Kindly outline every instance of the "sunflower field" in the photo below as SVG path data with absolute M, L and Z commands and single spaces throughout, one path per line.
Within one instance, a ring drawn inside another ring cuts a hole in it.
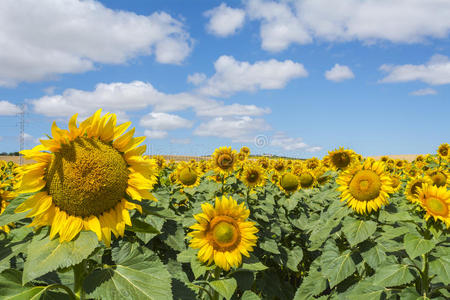
M 67 129 L 61 129 L 53 123 L 50 137 L 34 148 L 20 153 L 36 163 L 18 166 L 11 162 L 0 161 L 0 299 L 203 299 L 207 300 L 230 299 L 450 299 L 450 145 L 441 143 L 436 154 L 419 156 L 412 162 L 383 157 L 379 160 L 365 158 L 349 149 L 335 149 L 322 159 L 297 160 L 250 156 L 250 148 L 244 147 L 238 151 L 225 147 L 217 148 L 209 160 L 182 162 L 167 161 L 161 156 L 147 157 L 143 137 L 134 137 L 134 129 L 127 130 L 131 123 L 117 124 L 116 115 L 99 111 L 79 123 L 76 114 L 71 118 Z

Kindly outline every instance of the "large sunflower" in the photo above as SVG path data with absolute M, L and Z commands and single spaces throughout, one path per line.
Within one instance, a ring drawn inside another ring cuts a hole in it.
M 236 151 L 231 149 L 231 147 L 221 147 L 217 149 L 216 149 L 212 156 L 212 160 L 213 168 L 218 172 L 224 175 L 228 175 L 233 172 L 234 169 L 237 161 L 237 156 Z
M 125 225 L 131 225 L 129 210 L 134 208 L 141 210 L 140 206 L 126 200 L 127 195 L 134 200 L 150 199 L 156 200 L 149 191 L 156 181 L 154 173 L 157 167 L 153 160 L 142 157 L 146 147 L 138 145 L 144 141 L 145 137 L 133 138 L 134 128 L 124 134 L 131 122 L 116 126 L 116 115 L 108 113 L 102 117 L 99 109 L 96 113 L 77 126 L 77 113 L 69 120 L 69 130 L 61 130 L 53 122 L 52 129 L 52 137 L 48 140 L 41 140 L 41 144 L 30 150 L 20 152 L 28 159 L 32 159 L 38 163 L 23 167 L 23 180 L 20 189 L 21 193 L 35 193 L 17 208 L 16 212 L 30 211 L 27 217 L 35 217 L 29 226 L 51 226 L 50 235 L 51 240 L 58 234 L 60 242 L 71 241 L 81 230 L 90 230 L 96 233 L 97 237 L 109 247 L 111 240 L 111 231 L 116 237 L 124 235 Z
M 417 176 L 411 177 L 407 183 L 406 185 L 404 194 L 409 201 L 415 203 L 418 199 L 418 194 L 419 188 L 420 188 L 426 183 L 431 185 L 434 182 L 429 178 L 424 176 L 418 175 Z
M 431 217 L 433 217 L 435 221 L 439 219 L 445 223 L 446 227 L 450 227 L 450 191 L 445 187 L 438 187 L 433 185 L 425 184 L 420 188 L 418 190 L 418 201 L 421 206 L 426 210 L 425 219 L 427 220 Z
M 190 243 L 190 247 L 196 249 L 200 249 L 197 255 L 200 261 L 210 264 L 214 261 L 215 265 L 227 271 L 232 267 L 238 267 L 242 262 L 242 255 L 249 257 L 249 253 L 256 246 L 257 238 L 255 234 L 258 230 L 253 222 L 246 220 L 251 212 L 242 203 L 238 205 L 235 199 L 222 197 L 222 199 L 216 198 L 214 207 L 208 203 L 202 204 L 202 212 L 193 216 L 198 222 L 190 227 L 193 231 L 187 234 L 192 237 Z
M 433 184 L 439 187 L 444 186 L 450 185 L 450 173 L 446 168 L 440 167 L 441 168 L 429 170 L 427 173 L 428 177 L 433 181 Z
M 347 205 L 360 214 L 376 211 L 383 205 L 388 203 L 388 193 L 393 193 L 391 177 L 385 173 L 384 168 L 385 168 L 384 163 L 380 161 L 367 160 L 362 164 L 356 164 L 340 174 L 336 181 L 339 185 L 338 189 L 341 193 L 341 201 L 347 200 Z

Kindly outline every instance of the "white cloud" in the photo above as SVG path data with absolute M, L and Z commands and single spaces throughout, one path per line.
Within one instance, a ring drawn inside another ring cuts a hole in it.
M 161 139 L 165 138 L 168 134 L 168 132 L 160 130 L 145 130 L 144 133 L 144 135 L 150 139 Z
M 303 139 L 299 137 L 299 138 L 288 137 L 285 133 L 279 132 L 274 135 L 270 140 L 270 145 L 272 146 L 279 147 L 287 151 L 291 151 L 303 149 L 307 148 L 308 146 L 307 144 L 303 142 Z
M 198 85 L 202 83 L 206 80 L 207 77 L 206 74 L 202 73 L 195 73 L 191 75 L 188 75 L 187 82 L 191 83 L 195 85 Z
M 20 107 L 14 104 L 4 100 L 0 100 L 0 116 L 11 116 L 16 115 L 16 114 L 21 112 L 21 111 Z
M 209 136 L 223 138 L 228 138 L 232 140 L 232 142 L 248 142 L 253 141 L 257 133 L 270 129 L 270 126 L 262 119 L 255 119 L 248 116 L 241 117 L 217 117 L 207 122 L 200 124 L 194 131 L 194 135 L 201 136 Z
M 385 64 L 380 67 L 380 70 L 388 73 L 388 75 L 379 82 L 396 82 L 421 81 L 433 85 L 437 85 L 450 84 L 450 61 L 448 57 L 443 55 L 434 55 L 426 64 L 416 65 L 407 64 L 405 65 L 389 65 Z
M 306 44 L 318 40 L 334 42 L 341 42 L 357 40 L 367 43 L 371 43 L 381 40 L 385 40 L 396 43 L 414 43 L 421 42 L 429 38 L 444 38 L 448 36 L 450 29 L 450 2 L 439 0 L 399 0 L 395 1 L 387 0 L 302 0 L 282 1 L 250 0 L 246 3 L 246 11 L 251 19 L 260 21 L 260 35 L 262 42 L 262 48 L 269 51 L 280 51 L 285 49 L 291 44 Z
M 306 151 L 311 153 L 316 152 L 317 152 L 323 149 L 322 147 L 318 146 L 313 146 L 315 147 L 310 147 L 306 149 Z
M 437 93 L 437 91 L 431 88 L 423 88 L 425 89 L 421 89 L 414 91 L 411 92 L 410 95 L 417 96 L 434 95 L 438 94 Z
M 154 13 L 148 16 L 140 15 L 130 12 L 110 9 L 93 0 L 86 1 L 68 0 L 61 1 L 43 0 L 38 2 L 30 0 L 17 0 L 13 1 L 0 1 L 0 43 L 2 50 L 0 54 L 0 85 L 13 86 L 22 81 L 37 81 L 47 79 L 59 74 L 70 73 L 79 73 L 94 69 L 96 63 L 121 64 L 136 56 L 154 54 L 157 62 L 178 64 L 182 62 L 191 51 L 192 42 L 182 23 L 164 12 Z
M 150 128 L 154 130 L 162 130 L 166 131 L 169 130 L 173 130 L 181 128 L 192 128 L 193 122 L 176 115 L 164 113 L 152 112 L 141 118 L 140 122 L 140 126 L 147 128 Z
M 325 72 L 325 76 L 327 80 L 338 82 L 348 79 L 352 79 L 355 77 L 353 73 L 349 67 L 344 65 L 335 64 L 333 68 Z
M 259 89 L 280 89 L 286 86 L 289 81 L 295 78 L 306 77 L 308 74 L 303 65 L 290 60 L 280 61 L 273 59 L 266 61 L 258 61 L 253 64 L 246 62 L 237 61 L 231 56 L 220 56 L 213 65 L 216 72 L 204 85 L 199 88 L 198 92 L 202 94 L 213 96 L 227 96 L 240 91 L 255 91 Z
M 206 116 L 210 117 L 225 116 L 258 116 L 272 112 L 270 108 L 261 108 L 254 105 L 243 105 L 235 103 L 230 105 L 224 105 L 218 102 L 216 105 L 212 105 L 204 107 L 199 107 L 196 112 L 198 116 Z
M 237 9 L 228 7 L 225 3 L 221 3 L 220 6 L 214 8 L 205 12 L 204 15 L 210 18 L 206 26 L 208 32 L 212 34 L 220 37 L 224 37 L 229 36 L 235 34 L 237 30 L 243 26 L 245 19 L 245 11 L 241 9 Z

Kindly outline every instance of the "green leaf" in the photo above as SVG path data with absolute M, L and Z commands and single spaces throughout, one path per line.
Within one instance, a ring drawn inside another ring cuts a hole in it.
M 371 267 L 375 269 L 384 262 L 386 261 L 387 257 L 386 253 L 384 252 L 382 248 L 377 245 L 371 247 L 368 251 L 362 252 L 361 251 L 361 255 L 366 263 Z
M 329 279 L 331 287 L 333 287 L 351 275 L 356 271 L 356 267 L 351 257 L 351 250 L 346 250 L 339 256 L 334 256 L 331 260 L 331 255 L 329 258 L 325 252 L 323 255 L 325 258 L 323 256 L 322 261 L 324 269 L 323 272 L 325 276 Z
M 159 260 L 150 250 L 134 245 L 124 245 L 120 248 L 127 248 L 128 254 L 122 249 L 113 253 L 113 259 L 115 259 L 116 265 L 108 266 L 95 270 L 87 276 L 83 284 L 83 288 L 87 292 L 89 297 L 114 300 L 127 299 L 172 300 L 171 276 L 163 264 Z
M 349 243 L 353 247 L 361 242 L 366 240 L 368 238 L 375 232 L 377 228 L 377 224 L 372 221 L 367 221 L 351 219 L 344 222 L 343 231 Z
M 241 300 L 260 300 L 260 297 L 258 295 L 251 291 L 248 290 L 244 292 L 241 298 Z
M 24 265 L 23 278 L 23 284 L 24 284 L 51 271 L 61 268 L 69 267 L 79 263 L 90 255 L 94 251 L 98 244 L 98 240 L 96 234 L 90 231 L 82 231 L 75 240 L 68 242 L 60 243 L 58 239 L 50 240 L 48 236 L 42 237 L 42 234 L 34 237 L 31 243 L 28 247 L 28 252 L 27 259 Z
M 301 248 L 297 246 L 294 247 L 294 248 L 287 253 L 288 254 L 287 267 L 293 271 L 296 272 L 298 271 L 298 265 L 301 261 L 303 257 L 303 252 Z
M 0 298 L 3 300 L 28 300 L 33 299 L 33 296 L 40 295 L 46 287 L 44 286 L 29 286 L 31 285 L 22 286 L 21 281 L 22 276 L 21 272 L 13 269 L 8 269 L 1 273 L 0 274 Z M 35 298 L 36 300 L 39 298 Z
M 135 232 L 145 233 L 160 234 L 161 232 L 156 228 L 150 224 L 138 219 L 133 219 L 132 222 L 132 226 L 127 226 L 126 229 L 127 230 Z
M 267 269 L 268 267 L 261 263 L 257 257 L 251 254 L 249 258 L 245 257 L 244 256 L 243 262 L 242 269 L 253 271 L 262 271 Z
M 275 240 L 270 239 L 266 239 L 264 242 L 260 243 L 260 248 L 268 252 L 270 252 L 276 254 L 280 254 L 280 252 L 278 248 L 278 246 Z
M 407 253 L 411 259 L 413 259 L 432 250 L 435 246 L 436 242 L 433 240 L 429 240 L 425 239 L 421 236 L 416 234 L 406 234 L 404 238 L 404 246 Z
M 177 261 L 181 263 L 190 263 L 192 259 L 192 258 L 196 256 L 197 252 L 195 249 L 189 247 L 185 250 L 181 252 L 177 255 Z
M 384 291 L 384 288 L 379 286 L 374 285 L 369 281 L 360 281 L 355 287 L 347 296 L 346 299 L 353 300 L 358 300 L 362 299 L 367 300 L 376 300 L 383 299 L 382 295 Z
M 411 282 L 414 278 L 414 277 L 410 270 L 408 265 L 398 264 L 390 264 L 388 265 L 384 265 L 378 268 L 377 269 L 375 274 L 373 278 L 373 284 L 379 286 L 389 287 L 393 286 L 397 286 Z
M 208 266 L 200 261 L 197 256 L 193 256 L 191 260 L 191 268 L 193 272 L 195 278 L 197 278 L 205 274 L 206 272 L 207 271 L 212 269 L 213 268 L 213 264 L 212 266 Z
M 10 268 L 10 260 L 21 253 L 26 251 L 28 245 L 31 241 L 33 235 L 33 231 L 29 228 L 24 226 L 11 231 L 8 236 L 8 242 L 5 241 L 5 245 L 0 243 L 0 272 L 9 268 Z
M 315 299 L 313 296 L 319 295 L 321 293 L 327 288 L 327 280 L 322 273 L 314 269 L 310 270 L 308 276 L 304 278 L 302 283 L 300 287 L 298 288 L 294 298 L 294 300 L 298 300 Z
M 209 283 L 214 290 L 218 292 L 221 296 L 225 297 L 226 300 L 231 299 L 231 298 L 235 291 L 237 287 L 237 283 L 235 279 L 233 278 L 229 278 L 231 279 L 224 279 L 216 280 L 209 282 Z
M 447 256 L 441 256 L 437 258 L 429 263 L 430 269 L 430 273 L 432 274 L 436 274 L 437 276 L 436 280 L 445 284 L 446 285 L 450 284 L 450 255 L 445 255 Z
M 3 226 L 26 218 L 26 216 L 29 212 L 28 211 L 20 213 L 15 213 L 14 210 L 28 198 L 31 194 L 25 194 L 18 197 L 11 201 L 0 216 L 0 226 Z

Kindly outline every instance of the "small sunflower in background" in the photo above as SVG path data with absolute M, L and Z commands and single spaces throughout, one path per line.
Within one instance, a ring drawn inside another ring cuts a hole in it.
M 231 149 L 231 147 L 221 147 L 217 149 L 213 152 L 212 159 L 212 166 L 215 170 L 215 171 L 224 175 L 228 175 L 234 171 L 235 166 L 237 162 L 237 155 L 236 151 Z
M 162 170 L 166 167 L 166 159 L 161 155 L 157 155 L 152 157 L 154 160 L 156 164 L 158 172 Z
M 395 161 L 395 166 L 396 168 L 401 170 L 405 168 L 405 164 L 406 165 L 404 160 L 398 159 L 396 160 Z
M 389 194 L 393 192 L 391 179 L 389 175 L 385 173 L 385 164 L 380 161 L 367 160 L 362 164 L 356 164 L 342 172 L 336 180 L 339 186 L 337 190 L 341 192 L 341 201 L 346 201 L 348 206 L 358 213 L 361 214 L 369 213 L 380 209 L 382 205 L 386 205 L 388 202 Z
M 200 171 L 196 165 L 196 164 L 189 163 L 185 162 L 180 162 L 177 166 L 177 167 L 174 173 L 175 173 L 176 182 L 184 187 L 184 188 L 188 187 L 190 188 L 198 186 L 200 183 Z
M 102 118 L 100 110 L 77 126 L 77 113 L 69 120 L 69 130 L 62 130 L 52 123 L 52 139 L 41 140 L 41 144 L 30 150 L 20 152 L 27 158 L 38 162 L 22 167 L 23 179 L 19 193 L 35 193 L 21 204 L 15 212 L 29 211 L 27 217 L 33 217 L 31 225 L 37 227 L 50 226 L 50 240 L 59 234 L 59 242 L 70 241 L 82 230 L 94 231 L 99 239 L 109 246 L 111 241 L 111 232 L 117 237 L 124 235 L 125 224 L 131 226 L 129 210 L 134 209 L 142 210 L 140 206 L 126 200 L 127 196 L 134 200 L 151 199 L 157 201 L 150 192 L 156 180 L 155 174 L 157 167 L 153 160 L 143 158 L 146 146 L 137 146 L 144 141 L 145 137 L 133 137 L 134 129 L 124 133 L 131 123 L 129 122 L 116 126 L 116 115 L 107 113 Z
M 388 161 L 389 157 L 385 155 L 381 157 L 380 160 L 385 163 Z
M 256 163 L 252 162 L 248 162 L 243 166 L 243 170 L 239 177 L 242 182 L 250 189 L 260 186 L 264 185 L 266 181 L 266 175 L 265 170 Z
M 244 203 L 238 204 L 233 198 L 227 198 L 223 196 L 222 199 L 216 198 L 215 207 L 208 203 L 201 204 L 202 212 L 193 216 L 198 222 L 190 227 L 193 231 L 187 234 L 192 238 L 190 242 L 190 248 L 199 249 L 197 256 L 199 260 L 209 265 L 212 263 L 226 271 L 238 267 L 242 264 L 242 255 L 249 257 L 249 252 L 253 251 L 253 247 L 255 247 L 257 242 L 257 236 L 255 235 L 258 231 L 254 222 L 246 221 L 251 212 L 246 208 Z
M 296 172 L 296 176 L 297 175 L 299 179 L 300 187 L 306 189 L 313 188 L 317 183 L 317 181 L 313 171 L 310 169 L 303 169 L 301 170 Z
M 396 174 L 389 176 L 391 177 L 393 193 L 394 193 L 398 192 L 401 188 L 402 184 L 400 175 Z
M 418 192 L 421 187 L 425 184 L 433 185 L 433 181 L 429 178 L 425 176 L 419 175 L 410 178 L 406 185 L 404 193 L 406 197 L 409 201 L 413 203 L 417 201 L 418 199 Z
M 237 162 L 241 167 L 246 161 L 248 156 L 243 152 L 239 152 L 239 154 L 238 152 L 236 156 L 237 160 Z
M 272 168 L 275 172 L 280 173 L 284 172 L 286 169 L 286 164 L 284 160 L 282 159 L 279 159 L 272 161 Z
M 300 187 L 300 184 L 299 177 L 295 174 L 291 172 L 286 172 L 284 173 L 279 175 L 277 184 L 280 189 L 288 196 L 292 194 L 297 191 Z
M 329 151 L 327 156 L 325 156 L 323 160 L 327 162 L 330 166 L 332 168 L 336 170 L 344 170 L 347 168 L 357 160 L 356 156 L 353 150 L 347 150 L 342 147 L 338 147 L 340 148 L 332 151 Z
M 319 159 L 315 157 L 313 157 L 311 158 L 306 160 L 305 165 L 307 169 L 314 170 L 319 167 L 321 163 Z
M 427 174 L 428 178 L 429 178 L 433 181 L 433 185 L 437 186 L 438 187 L 450 185 L 450 173 L 446 168 L 440 167 L 437 169 L 433 169 L 428 171 Z
M 268 170 L 270 166 L 270 163 L 268 159 L 264 157 L 257 159 L 257 161 L 258 165 L 262 167 L 263 169 Z
M 433 217 L 435 221 L 440 220 L 445 223 L 447 228 L 450 227 L 450 191 L 445 187 L 439 187 L 431 185 L 425 183 L 422 187 L 418 189 L 418 199 L 417 201 L 424 210 L 426 211 L 425 218 L 427 220 L 431 217 Z
M 6 190 L 11 188 L 9 184 L 5 183 L 1 184 L 0 185 L 0 215 L 1 215 L 9 204 L 11 200 L 12 200 L 17 197 L 17 193 L 11 190 Z M 0 231 L 5 231 L 3 232 L 9 233 L 10 231 L 10 226 L 8 225 L 2 225 L 4 226 L 0 226 Z
M 250 155 L 250 150 L 247 146 L 243 146 L 240 150 L 240 153 L 244 153 L 247 157 Z
M 314 175 L 317 181 L 318 186 L 319 185 L 322 185 L 326 183 L 330 178 L 331 177 L 324 174 L 328 171 L 328 168 L 327 168 L 323 166 L 321 167 L 320 167 L 315 170 L 314 171 Z
M 217 183 L 222 183 L 225 178 L 223 174 L 219 173 L 216 173 L 210 176 L 208 176 L 208 179 Z
M 443 143 L 438 147 L 437 152 L 438 156 L 443 159 L 448 159 L 450 156 L 450 145 L 447 143 Z

